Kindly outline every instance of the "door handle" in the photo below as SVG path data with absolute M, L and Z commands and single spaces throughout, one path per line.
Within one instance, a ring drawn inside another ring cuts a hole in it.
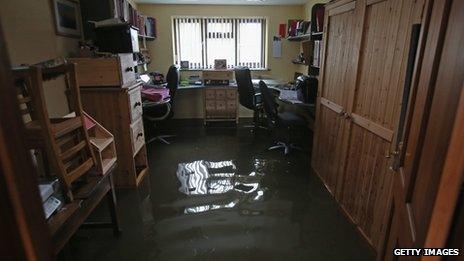
M 345 119 L 351 119 L 351 115 L 347 112 L 345 110 L 341 110 L 338 114 L 339 116 L 344 118 Z
M 394 151 L 390 152 L 388 150 L 385 156 L 385 158 L 391 158 L 392 156 L 396 156 L 400 154 L 400 152 L 398 151 Z

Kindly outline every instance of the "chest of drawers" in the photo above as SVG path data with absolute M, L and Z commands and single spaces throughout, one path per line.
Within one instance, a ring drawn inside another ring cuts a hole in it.
M 148 168 L 147 155 L 145 143 L 145 137 L 142 118 L 142 105 L 140 91 L 141 86 L 138 82 L 126 88 L 112 87 L 80 87 L 83 109 L 97 120 L 114 135 L 118 161 L 118 168 L 114 176 L 114 182 L 117 187 L 136 187 L 148 173 Z
M 74 58 L 68 59 L 68 61 L 77 64 L 76 70 L 79 77 L 79 86 L 84 87 L 92 87 L 96 86 L 113 88 L 114 87 L 127 87 L 133 84 L 136 79 L 133 57 L 133 53 L 125 53 L 123 54 L 119 54 L 115 57 L 103 58 Z
M 205 124 L 210 121 L 234 121 L 238 124 L 238 98 L 237 87 L 227 86 L 219 86 L 217 87 L 209 86 L 204 88 L 204 120 Z

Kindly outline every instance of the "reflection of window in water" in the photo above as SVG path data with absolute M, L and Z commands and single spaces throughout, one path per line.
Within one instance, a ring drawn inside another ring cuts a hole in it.
M 183 163 L 178 165 L 177 176 L 181 184 L 179 191 L 188 195 L 195 195 L 218 194 L 225 193 L 234 188 L 233 180 L 235 173 L 236 167 L 232 161 L 212 162 L 202 160 L 189 163 Z
M 236 167 L 233 161 L 210 162 L 201 160 L 188 163 L 182 163 L 178 165 L 177 176 L 181 184 L 179 191 L 189 196 L 200 195 L 212 195 L 223 194 L 229 192 L 234 192 L 238 195 L 251 195 L 247 198 L 255 201 L 259 200 L 263 197 L 264 192 L 260 187 L 259 181 L 256 175 L 256 170 L 246 177 L 255 177 L 253 182 L 241 180 L 245 176 L 236 175 Z M 197 213 L 219 209 L 227 209 L 234 208 L 244 197 L 239 197 L 230 202 L 223 204 L 214 204 L 191 207 L 185 209 L 185 213 Z M 255 168 L 260 166 L 255 161 Z
M 209 211 L 213 210 L 222 209 L 229 209 L 233 208 L 238 204 L 239 200 L 237 199 L 235 199 L 235 200 L 227 204 L 225 204 L 219 205 L 221 204 L 204 205 L 192 207 L 189 207 L 185 209 L 184 213 L 188 214 L 195 213 L 200 213 Z

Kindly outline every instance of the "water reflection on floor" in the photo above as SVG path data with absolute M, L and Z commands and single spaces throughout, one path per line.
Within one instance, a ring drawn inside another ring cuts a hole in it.
M 178 165 L 177 176 L 181 184 L 179 191 L 189 196 L 198 203 L 191 206 L 186 206 L 184 213 L 191 214 L 222 209 L 231 209 L 239 206 L 245 203 L 252 203 L 261 200 L 264 194 L 264 188 L 260 188 L 260 183 L 261 177 L 265 174 L 259 169 L 245 175 L 237 174 L 237 169 L 232 160 L 217 162 L 210 162 L 203 160 L 199 160 L 188 163 L 182 163 Z M 216 195 L 220 196 L 225 193 L 227 200 L 222 199 L 205 205 L 203 198 L 209 197 L 209 195 Z M 255 167 L 264 164 L 259 160 L 255 160 Z
M 265 260 L 374 260 L 372 252 L 343 215 L 320 181 L 309 172 L 310 162 L 308 153 L 294 153 L 287 157 L 278 152 L 269 152 L 265 150 L 271 141 L 265 133 L 254 135 L 247 130 L 214 130 L 207 132 L 201 127 L 181 131 L 170 146 L 155 144 L 149 148 L 151 177 L 144 182 L 138 190 L 122 190 L 117 193 L 123 232 L 121 238 L 114 238 L 109 230 L 83 230 L 78 232 L 63 255 L 66 260 Z M 102 207 L 94 216 L 96 220 L 107 214 Z

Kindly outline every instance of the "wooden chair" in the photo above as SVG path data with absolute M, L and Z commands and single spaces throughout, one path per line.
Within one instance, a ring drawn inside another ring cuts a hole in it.
M 42 68 L 35 66 L 13 69 L 13 73 L 18 89 L 18 97 L 20 104 L 20 109 L 24 119 L 28 146 L 32 149 L 44 149 L 53 172 L 59 179 L 62 185 L 64 191 L 70 201 L 74 200 L 73 189 L 76 182 L 85 178 L 84 175 L 95 166 L 95 156 L 92 151 L 88 134 L 85 128 L 83 111 L 81 105 L 80 96 L 76 77 L 74 64 L 64 64 L 55 67 L 47 68 Z M 69 107 L 75 113 L 75 117 L 63 118 L 50 118 L 48 112 L 45 101 L 43 86 L 43 82 L 56 78 L 63 76 L 69 92 Z
M 65 64 L 50 68 L 43 68 L 35 66 L 13 69 L 13 74 L 16 82 L 18 98 L 25 128 L 24 136 L 29 149 L 45 151 L 46 160 L 51 166 L 51 171 L 45 171 L 58 177 L 69 202 L 65 204 L 61 210 L 53 215 L 47 220 L 52 239 L 55 255 L 59 252 L 80 227 L 95 228 L 112 228 L 115 235 L 119 235 L 120 231 L 116 199 L 112 177 L 116 164 L 113 140 L 111 133 L 100 133 L 104 130 L 95 130 L 95 126 L 88 131 L 85 120 L 85 114 L 82 109 L 78 84 L 76 77 L 74 64 Z M 62 118 L 50 118 L 47 109 L 44 94 L 43 83 L 58 77 L 64 77 L 68 99 L 69 108 L 72 113 Z M 85 221 L 90 214 L 105 197 L 107 200 L 111 221 L 86 223 Z M 93 141 L 99 149 L 101 166 L 96 166 L 96 158 L 92 149 L 89 134 L 93 135 Z M 100 140 L 105 146 L 99 143 Z

